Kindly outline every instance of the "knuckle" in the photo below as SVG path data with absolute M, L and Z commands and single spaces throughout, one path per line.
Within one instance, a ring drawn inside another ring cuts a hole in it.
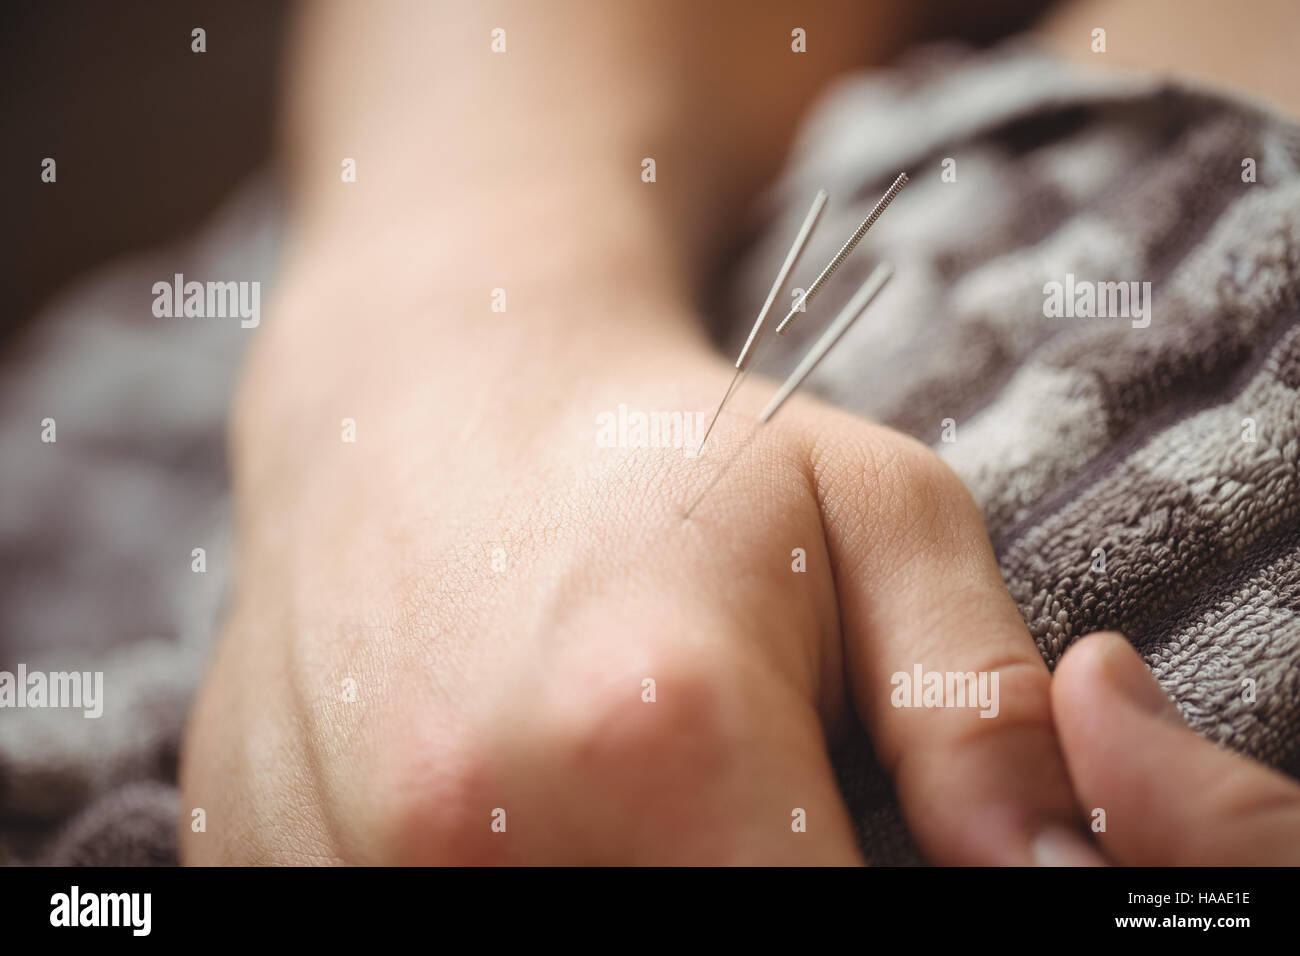
M 998 675 L 998 711 L 992 719 L 977 719 L 969 721 L 954 737 L 954 742 L 959 746 L 978 741 L 1004 737 L 1029 730 L 1036 733 L 1048 731 L 1052 725 L 1050 694 L 1051 682 L 1050 674 L 1039 658 L 1031 651 L 1027 656 L 998 663 L 986 664 L 973 670 Z
M 406 865 L 433 863 L 456 865 L 488 861 L 493 847 L 483 838 L 490 835 L 492 789 L 485 757 L 490 748 L 449 744 L 445 745 L 400 745 L 392 749 L 383 768 L 366 783 L 356 815 L 364 831 L 362 844 L 376 847 L 377 859 L 361 862 Z
M 916 762 L 927 767 L 944 767 L 993 759 L 997 753 L 1017 752 L 1026 748 L 1036 752 L 1052 737 L 1050 698 L 1050 674 L 1037 659 L 1015 657 L 1005 661 L 963 664 L 957 673 L 977 676 L 981 674 L 998 675 L 994 698 L 996 709 L 986 719 L 976 707 L 956 707 L 930 711 L 916 711 L 902 719 L 895 732 L 881 741 L 880 754 L 883 766 L 889 771 L 906 777 L 914 771 Z
M 530 822 L 525 838 L 530 852 L 563 859 L 568 844 L 581 844 L 598 819 L 636 820 L 640 832 L 670 834 L 690 813 L 689 803 L 725 758 L 731 681 L 720 661 L 692 649 L 664 648 L 602 664 L 559 669 L 528 689 L 514 694 L 472 732 L 410 748 L 387 762 L 382 784 L 372 780 L 366 815 L 388 862 L 474 864 L 516 860 L 516 842 L 500 838 L 491 830 L 492 814 L 501 807 L 513 818 L 546 823 L 543 837 Z M 653 679 L 653 700 L 647 700 L 646 678 Z
M 961 479 L 933 450 L 916 440 L 886 428 L 857 424 L 851 429 L 836 429 L 822 436 L 813 454 L 823 508 L 832 521 L 850 517 L 854 524 L 869 524 L 872 533 L 866 536 L 874 553 L 891 553 L 905 558 L 920 553 L 957 553 L 960 548 L 971 545 L 974 536 L 984 537 L 982 516 Z
M 897 531 L 904 540 L 913 544 L 952 548 L 966 537 L 972 517 L 969 493 L 961 481 L 948 465 L 933 452 L 918 443 L 908 442 L 893 460 L 894 469 L 889 486 Z
M 728 737 L 728 715 L 731 681 L 722 662 L 693 650 L 666 648 L 654 651 L 637 670 L 627 669 L 628 679 L 593 689 L 577 691 L 573 698 L 576 704 L 559 717 L 560 745 L 575 775 L 594 782 L 612 796 L 631 799 L 649 797 L 687 781 L 704 778 L 720 756 L 723 741 Z

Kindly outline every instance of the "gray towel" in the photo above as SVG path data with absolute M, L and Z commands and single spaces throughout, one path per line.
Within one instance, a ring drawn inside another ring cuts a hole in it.
M 1014 44 L 986 54 L 931 47 L 896 69 L 843 81 L 810 118 L 788 175 L 772 198 L 766 223 L 719 283 L 718 336 L 729 353 L 737 349 L 814 191 L 826 185 L 832 202 L 793 284 L 804 286 L 899 170 L 914 179 L 764 370 L 780 375 L 882 256 L 898 271 L 867 319 L 851 331 L 809 384 L 827 399 L 932 442 L 962 476 L 983 508 L 1006 581 L 1049 667 L 1075 637 L 1103 627 L 1126 632 L 1196 730 L 1296 776 L 1300 765 L 1300 132 L 1282 119 L 1219 97 L 1157 83 L 1082 76 Z M 249 188 L 197 242 L 111 269 L 57 303 L 0 371 L 0 459 L 3 463 L 0 666 L 88 667 L 87 654 L 100 661 L 119 700 L 98 723 L 48 710 L 0 713 L 0 861 L 148 863 L 174 860 L 176 737 L 216 621 L 225 567 L 222 427 L 233 371 L 250 331 L 205 321 L 154 319 L 149 285 L 180 271 L 207 279 L 268 279 L 273 271 L 279 215 L 261 185 Z M 878 863 L 918 862 L 887 781 L 860 740 L 835 757 L 868 857 Z M 1139 329 L 1127 318 L 1048 318 L 1043 287 L 1069 275 L 1082 282 L 1151 282 L 1151 323 Z M 60 422 L 57 446 L 39 443 L 39 421 L 48 415 Z M 208 547 L 208 573 L 190 571 L 191 548 Z M 1254 160 L 1256 182 L 1242 182 L 1244 159 Z
M 1014 44 L 978 58 L 950 49 L 925 50 L 894 75 L 846 83 L 820 106 L 777 201 L 776 213 L 730 281 L 728 351 L 737 347 L 816 187 L 829 186 L 833 213 L 821 226 L 793 283 L 804 286 L 900 170 L 913 179 L 814 306 L 821 317 L 833 314 L 881 257 L 897 265 L 897 277 L 822 366 L 810 385 L 826 399 L 931 442 L 962 477 L 982 508 L 1005 579 L 1049 667 L 1073 640 L 1096 629 L 1120 629 L 1133 641 L 1194 730 L 1296 776 L 1300 770 L 1300 128 L 1264 112 L 1206 94 L 1151 82 L 1079 76 Z M 838 760 L 868 856 L 878 862 L 915 862 L 887 786 L 865 748 L 853 747 Z M 1150 316 L 1063 317 L 1047 317 L 1048 283 L 1150 282 Z M 782 344 L 773 369 L 793 365 L 821 324 L 805 321 Z

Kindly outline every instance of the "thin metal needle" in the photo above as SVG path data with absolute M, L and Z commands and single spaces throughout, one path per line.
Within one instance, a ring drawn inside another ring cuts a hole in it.
M 698 447 L 695 452 L 695 457 L 703 456 L 704 446 L 713 428 L 743 373 L 743 368 L 737 367 L 735 372 L 723 397 L 716 409 L 709 423 Z
M 745 438 L 708 483 L 696 496 L 685 510 L 683 520 L 687 519 L 698 505 L 719 482 L 746 450 L 760 427 L 769 421 L 789 397 L 802 383 L 871 303 L 893 274 L 893 268 L 887 263 L 881 263 L 866 280 L 823 335 L 801 361 L 761 413 Z
M 702 490 L 696 495 L 683 514 L 683 520 L 689 518 L 692 512 L 706 496 L 721 480 L 748 447 L 760 424 L 755 422 L 746 436 L 739 444 L 732 454 Z
M 892 267 L 887 263 L 881 263 L 871 274 L 823 335 L 805 356 L 759 415 L 758 420 L 760 424 L 768 422 L 780 407 L 801 384 L 864 311 L 893 274 Z
M 743 368 L 747 356 L 767 317 L 776 299 L 801 255 L 806 244 L 827 201 L 828 195 L 826 189 L 820 189 L 817 193 L 807 215 L 769 292 L 768 296 L 735 364 L 737 369 Z
M 878 201 L 872 211 L 853 233 L 792 308 L 785 318 L 777 327 L 777 334 L 784 334 L 785 328 L 812 300 L 848 256 L 909 180 L 906 173 L 900 173 L 893 183 Z
M 764 304 L 735 363 L 736 371 L 704 434 L 695 453 L 697 457 L 703 454 L 704 446 L 723 409 L 733 393 L 742 377 L 746 359 L 776 299 L 797 262 L 826 203 L 828 196 L 827 191 L 823 189 L 818 191 L 782 266 L 777 275 Z

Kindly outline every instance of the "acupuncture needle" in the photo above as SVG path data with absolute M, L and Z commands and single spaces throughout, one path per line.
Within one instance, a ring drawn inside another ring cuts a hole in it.
M 747 358 L 769 314 L 776 299 L 801 255 L 828 198 L 827 190 L 821 189 L 817 194 L 781 267 L 747 339 L 735 363 L 735 373 L 704 434 L 696 453 L 697 457 L 703 454 L 704 446 L 723 409 L 741 380 Z
M 695 452 L 696 457 L 703 455 L 704 445 L 727 403 L 748 374 L 745 359 L 752 345 L 759 336 L 768 312 L 808 238 L 825 202 L 826 190 L 820 190 L 792 248 L 737 360 L 735 373 Z M 791 311 L 777 327 L 777 333 L 783 335 L 786 327 L 799 312 L 806 311 L 807 306 L 866 234 L 909 180 L 905 172 L 899 175 L 878 201 L 873 209 L 794 305 Z
M 880 263 L 841 311 L 832 324 L 805 356 L 769 402 L 736 450 L 685 510 L 683 520 L 687 519 L 702 500 L 718 483 L 749 446 L 758 429 L 769 421 L 790 396 L 804 381 L 871 303 L 893 274 L 893 268 L 887 263 Z
M 878 201 L 871 212 L 858 227 L 796 303 L 785 318 L 777 327 L 777 333 L 783 335 L 787 326 L 812 300 L 883 213 L 910 179 L 904 171 L 895 180 Z
M 802 383 L 865 310 L 892 276 L 893 270 L 889 263 L 881 262 L 841 311 L 832 324 L 789 376 L 758 417 L 760 425 L 768 422 L 789 397 Z

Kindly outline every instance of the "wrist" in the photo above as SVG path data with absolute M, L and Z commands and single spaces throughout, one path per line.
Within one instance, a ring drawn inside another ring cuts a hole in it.
M 431 178 L 340 184 L 325 192 L 318 189 L 301 198 L 292 209 L 289 273 L 328 276 L 341 286 L 353 275 L 363 275 L 407 296 L 435 296 L 448 285 L 472 279 L 491 288 L 550 281 L 573 296 L 604 285 L 647 294 L 668 295 L 681 304 L 693 297 L 694 268 L 687 262 L 680 209 L 669 186 L 642 182 L 635 167 L 613 173 L 620 160 L 610 159 L 579 181 L 558 172 L 550 174 L 532 167 L 509 173 L 449 174 L 444 170 Z

